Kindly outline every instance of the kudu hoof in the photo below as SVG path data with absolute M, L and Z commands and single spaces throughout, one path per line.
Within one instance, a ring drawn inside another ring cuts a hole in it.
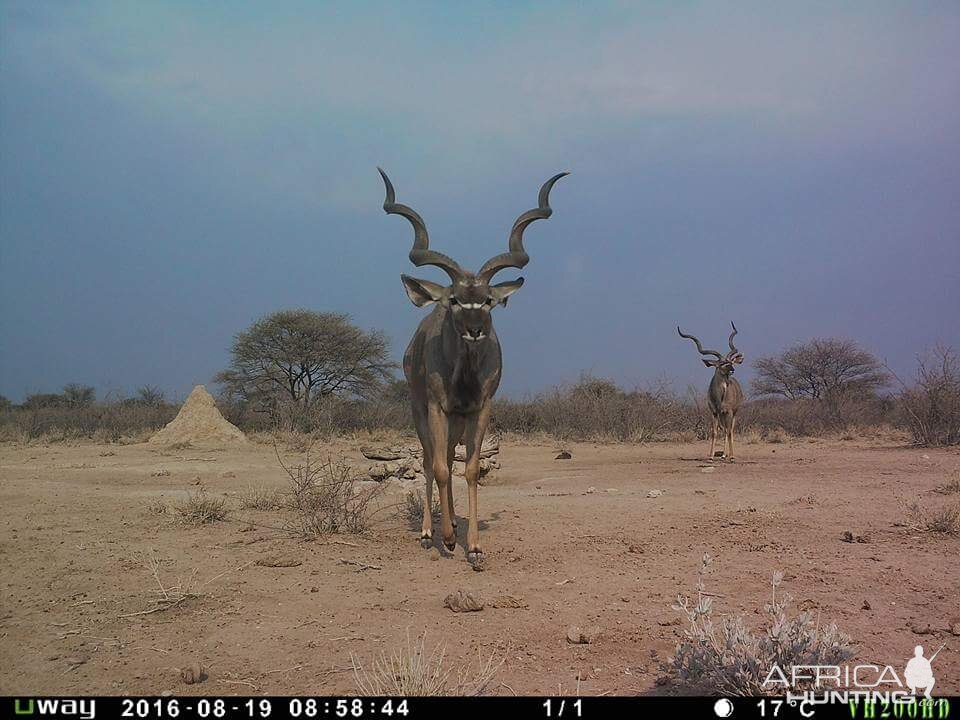
M 449 541 L 444 540 L 443 543 L 446 549 L 451 552 L 455 551 L 456 545 L 456 540 L 455 540 L 447 542 Z
M 467 553 L 467 559 L 474 571 L 483 571 L 485 568 L 485 554 L 481 551 L 472 551 Z
M 421 537 L 419 541 L 421 548 L 425 549 L 429 549 L 433 546 L 433 542 L 432 538 L 428 537 Z

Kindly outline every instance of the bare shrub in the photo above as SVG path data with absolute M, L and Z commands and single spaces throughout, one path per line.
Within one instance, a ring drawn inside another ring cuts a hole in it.
M 279 463 L 289 478 L 290 492 L 286 498 L 284 506 L 292 515 L 289 528 L 306 538 L 341 532 L 360 533 L 367 529 L 370 513 L 370 503 L 385 490 L 380 483 L 364 489 L 358 481 L 354 480 L 351 468 L 341 460 L 336 462 L 329 458 L 323 462 L 316 462 L 311 456 L 311 447 L 307 449 L 301 462 L 289 466 L 284 464 L 276 444 L 275 449 Z
M 138 436 L 158 430 L 174 418 L 177 412 L 177 406 L 164 403 L 153 406 L 115 402 L 99 402 L 87 405 L 81 404 L 70 406 L 65 403 L 57 405 L 37 403 L 0 412 L 0 439 L 33 440 L 42 439 L 47 442 L 61 442 L 85 439 L 92 439 L 102 442 L 115 442 L 125 437 Z
M 938 486 L 935 490 L 941 494 L 953 494 L 960 493 L 960 471 L 956 471 L 948 481 Z
M 782 694 L 786 689 L 781 683 L 764 686 L 764 681 L 774 664 L 782 668 L 798 665 L 837 665 L 855 656 L 849 637 L 840 632 L 834 623 L 822 628 L 812 612 L 804 611 L 793 617 L 787 617 L 788 596 L 777 598 L 777 589 L 782 582 L 783 572 L 773 573 L 771 601 L 762 608 L 767 619 L 766 627 L 758 632 L 749 630 L 742 615 L 714 620 L 713 597 L 705 592 L 704 575 L 712 560 L 708 554 L 704 554 L 698 575 L 696 603 L 681 594 L 674 606 L 687 620 L 688 626 L 671 662 L 670 671 L 675 682 L 708 694 L 717 693 L 748 696 Z M 808 689 L 806 685 L 799 683 L 791 688 L 795 691 Z
M 146 509 L 147 513 L 151 515 L 162 516 L 166 516 L 170 514 L 170 506 L 161 498 L 155 498 L 148 503 Z
M 932 508 L 924 507 L 918 502 L 913 502 L 908 508 L 911 527 L 917 531 L 938 533 L 954 535 L 960 533 L 960 504 Z
M 422 527 L 424 503 L 425 498 L 422 490 L 412 489 L 406 493 L 402 502 L 398 505 L 397 516 L 411 529 L 418 530 Z M 431 501 L 431 513 L 434 520 L 438 519 L 441 512 L 438 494 L 432 494 Z
M 145 567 L 149 571 L 156 586 L 153 592 L 153 607 L 143 611 L 121 614 L 120 618 L 148 615 L 169 610 L 179 606 L 189 600 L 203 597 L 203 590 L 213 582 L 232 570 L 222 572 L 203 583 L 199 583 L 197 579 L 197 570 L 193 569 L 188 577 L 184 579 L 178 576 L 175 582 L 165 582 L 161 577 L 162 561 L 151 551 L 150 555 L 144 562 Z M 234 570 L 240 571 L 254 561 L 250 561 Z
M 905 415 L 905 425 L 910 429 L 915 443 L 922 446 L 947 446 L 960 444 L 960 359 L 952 348 L 939 345 L 929 354 L 920 358 L 915 386 L 908 387 L 897 377 L 903 388 L 899 398 Z
M 505 654 L 494 650 L 485 658 L 478 648 L 477 666 L 469 665 L 455 668 L 445 667 L 445 646 L 437 645 L 427 654 L 425 647 L 426 632 L 412 641 L 408 631 L 405 645 L 390 654 L 384 651 L 372 661 L 368 671 L 352 653 L 351 660 L 357 692 L 363 696 L 475 696 L 482 695 L 505 661 Z
M 241 509 L 262 511 L 279 510 L 284 506 L 284 500 L 283 495 L 279 490 L 267 488 L 261 485 L 257 486 L 250 485 L 245 492 L 239 494 L 239 501 Z
M 526 401 L 495 400 L 493 413 L 496 426 L 499 431 L 527 434 L 543 432 L 561 441 L 578 440 L 642 442 L 675 436 L 677 432 L 697 431 L 700 412 L 690 404 L 682 401 L 673 394 L 666 383 L 660 383 L 645 389 L 623 390 L 611 380 L 583 375 L 576 384 L 556 388 Z
M 787 442 L 789 436 L 783 428 L 775 427 L 766 430 L 760 434 L 766 442 L 773 444 L 781 444 Z
M 191 525 L 203 525 L 223 520 L 226 516 L 225 499 L 210 497 L 202 486 L 200 489 L 189 494 L 186 500 L 175 505 L 174 508 L 183 523 Z

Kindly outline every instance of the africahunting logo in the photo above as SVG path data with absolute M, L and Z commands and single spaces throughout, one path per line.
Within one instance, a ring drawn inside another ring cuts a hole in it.
M 943 643 L 929 658 L 925 657 L 923 646 L 918 645 L 901 674 L 891 665 L 881 666 L 873 664 L 852 665 L 793 665 L 783 668 L 775 664 L 769 671 L 763 684 L 764 688 L 775 690 L 782 688 L 787 700 L 792 705 L 800 702 L 802 715 L 810 717 L 803 709 L 817 705 L 839 703 L 849 704 L 854 717 L 889 717 L 877 711 L 877 706 L 912 705 L 915 713 L 903 715 L 897 712 L 896 717 L 947 718 L 950 712 L 949 701 L 944 698 L 934 700 L 931 694 L 936 683 L 932 663 L 947 643 Z M 796 692 L 795 688 L 804 688 L 803 692 Z M 918 694 L 923 697 L 918 703 Z

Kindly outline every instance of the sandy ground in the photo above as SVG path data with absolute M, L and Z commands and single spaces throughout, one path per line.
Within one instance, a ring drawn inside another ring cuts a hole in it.
M 269 444 L 229 450 L 161 450 L 148 445 L 0 446 L 0 559 L 0 693 L 263 694 L 352 693 L 351 653 L 365 662 L 426 630 L 428 648 L 443 643 L 451 669 L 477 660 L 477 651 L 507 653 L 492 693 L 574 693 L 579 675 L 582 694 L 677 692 L 656 683 L 683 630 L 672 604 L 678 592 L 692 592 L 702 553 L 715 556 L 706 581 L 720 613 L 740 613 L 758 623 L 772 573 L 781 568 L 795 607 L 817 609 L 823 622 L 834 621 L 855 640 L 861 660 L 902 668 L 916 646 L 945 647 L 934 662 L 938 693 L 960 693 L 960 639 L 948 630 L 960 616 L 960 537 L 915 531 L 908 524 L 907 505 L 916 499 L 933 508 L 960 500 L 933 490 L 960 470 L 957 450 L 916 450 L 892 439 L 741 444 L 738 462 L 702 472 L 706 444 L 571 445 L 573 460 L 555 461 L 556 447 L 504 441 L 497 484 L 481 488 L 481 534 L 487 557 L 486 572 L 473 572 L 462 551 L 437 559 L 417 545 L 417 534 L 385 510 L 367 535 L 338 537 L 334 542 L 303 542 L 270 527 L 282 524 L 281 513 L 239 511 L 238 495 L 251 486 L 283 487 L 285 478 Z M 177 501 L 193 488 L 198 476 L 211 495 L 225 495 L 232 512 L 226 521 L 195 528 L 149 512 L 151 500 Z M 161 560 L 161 581 L 200 587 L 201 596 L 161 612 L 120 617 L 156 607 L 155 582 L 144 561 L 152 555 Z M 481 593 L 489 606 L 481 612 L 455 614 L 443 607 L 444 596 L 458 588 Z M 571 645 L 565 635 L 570 625 L 599 626 L 603 635 L 590 645 Z M 177 670 L 194 661 L 209 667 L 208 681 L 185 686 Z M 358 459 L 359 442 L 339 441 L 321 450 Z M 496 608 L 488 604 L 503 593 L 523 597 L 527 608 Z M 264 567 L 253 563 L 277 555 L 302 563 L 293 567 Z M 457 479 L 457 514 L 466 513 L 465 483 Z M 843 542 L 847 530 L 868 542 Z M 385 497 L 388 504 L 400 500 L 398 489 Z M 366 570 L 341 559 L 378 567 Z

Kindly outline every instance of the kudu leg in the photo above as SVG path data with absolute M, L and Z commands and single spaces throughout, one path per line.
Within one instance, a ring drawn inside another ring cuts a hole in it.
M 451 494 L 450 488 L 451 478 L 450 468 L 446 451 L 448 440 L 448 422 L 439 406 L 432 406 L 428 412 L 431 440 L 431 444 L 434 450 L 432 454 L 432 470 L 438 488 L 441 510 L 441 533 L 444 545 L 449 550 L 453 550 L 456 545 L 456 537 L 452 522 L 452 507 L 450 502 Z
M 728 460 L 732 460 L 734 456 L 733 443 L 735 423 L 735 415 L 731 415 L 730 417 L 728 433 L 728 445 L 729 449 L 727 457 Z
M 432 533 L 433 518 L 432 509 L 433 485 L 434 481 L 433 464 L 433 455 L 426 408 L 414 404 L 412 410 L 416 429 L 423 450 L 422 461 L 422 468 L 425 479 L 423 513 L 420 537 L 421 548 L 428 549 L 433 546 Z
M 490 416 L 489 404 L 481 410 L 476 416 L 468 420 L 465 435 L 466 456 L 465 473 L 469 494 L 469 522 L 467 536 L 467 558 L 476 569 L 482 568 L 483 554 L 479 539 L 478 514 L 478 490 L 480 471 L 480 455 L 483 440 Z
M 453 482 L 454 476 L 452 469 L 455 458 L 456 446 L 460 443 L 463 436 L 465 424 L 465 419 L 461 416 L 451 416 L 448 421 L 447 458 L 447 466 L 449 471 L 450 481 L 447 486 L 447 495 L 451 516 L 451 521 L 454 529 L 457 529 L 457 518 L 454 501 L 453 488 Z
M 718 421 L 717 417 L 712 415 L 711 434 L 711 443 L 709 457 L 711 461 L 713 460 L 715 451 L 715 447 L 718 430 Z

